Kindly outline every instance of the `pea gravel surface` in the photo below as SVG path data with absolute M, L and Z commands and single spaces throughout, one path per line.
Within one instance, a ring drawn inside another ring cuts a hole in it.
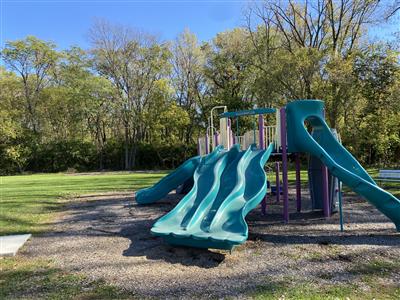
M 246 243 L 236 248 L 232 252 L 178 247 L 172 247 L 150 233 L 151 226 L 158 218 L 172 209 L 182 196 L 171 193 L 163 200 L 147 206 L 138 206 L 134 200 L 134 193 L 111 193 L 100 195 L 88 195 L 73 199 L 53 225 L 53 230 L 49 233 L 32 238 L 22 252 L 23 256 L 51 259 L 58 266 L 66 271 L 83 274 L 92 280 L 101 279 L 131 293 L 138 298 L 247 298 L 259 288 L 270 281 L 293 280 L 309 281 L 319 285 L 342 283 L 354 283 L 360 280 L 351 270 L 360 263 L 376 259 L 392 260 L 400 257 L 400 236 L 391 222 L 372 206 L 354 195 L 345 195 L 344 200 L 345 232 L 341 233 L 337 214 L 325 220 L 320 212 L 310 210 L 310 201 L 304 189 L 303 194 L 303 212 L 290 214 L 290 224 L 284 225 L 281 218 L 282 206 L 274 202 L 274 198 L 268 199 L 267 216 L 262 216 L 259 208 L 252 211 L 247 218 L 249 226 L 249 238 Z M 295 213 L 295 190 L 290 189 L 290 211 Z M 400 282 L 400 274 L 393 274 L 391 280 Z

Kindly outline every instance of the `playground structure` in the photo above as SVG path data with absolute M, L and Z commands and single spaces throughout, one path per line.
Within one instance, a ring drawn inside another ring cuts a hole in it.
M 280 109 L 270 108 L 263 108 L 244 111 L 228 112 L 226 107 L 217 107 L 212 110 L 205 136 L 198 141 L 199 156 L 189 159 L 173 172 L 152 187 L 138 191 L 135 200 L 140 204 L 151 203 L 161 199 L 172 190 L 185 183 L 190 190 L 174 209 L 159 219 L 151 230 L 152 234 L 163 237 L 169 244 L 207 248 L 230 249 L 246 241 L 248 236 L 248 229 L 245 216 L 261 202 L 262 212 L 266 214 L 266 203 L 265 198 L 269 184 L 264 167 L 271 156 L 279 159 L 275 163 L 276 186 L 270 188 L 274 191 L 278 202 L 282 195 L 284 224 L 289 222 L 288 173 L 288 155 L 294 156 L 296 171 L 296 208 L 298 212 L 302 210 L 300 176 L 300 153 L 309 153 L 309 186 L 313 209 L 322 209 L 325 217 L 329 218 L 333 210 L 339 208 L 341 227 L 343 231 L 341 196 L 341 181 L 372 204 L 392 221 L 400 232 L 400 200 L 378 186 L 352 155 L 341 145 L 338 137 L 324 121 L 324 102 L 317 100 L 297 100 Z M 258 127 L 255 123 L 253 130 L 239 134 L 239 117 L 249 116 L 258 117 Z M 219 132 L 214 126 L 213 114 L 218 109 L 223 109 L 219 122 Z M 275 124 L 265 124 L 264 115 L 275 115 Z M 236 133 L 232 128 L 232 120 L 236 120 Z M 279 177 L 282 170 L 282 185 Z

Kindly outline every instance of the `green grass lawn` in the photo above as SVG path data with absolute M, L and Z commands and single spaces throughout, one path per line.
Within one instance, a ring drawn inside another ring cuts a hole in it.
M 69 197 L 86 194 L 101 193 L 115 191 L 133 191 L 153 184 L 168 173 L 167 172 L 149 173 L 137 173 L 115 172 L 111 173 L 84 175 L 54 174 L 42 174 L 0 177 L 0 235 L 22 233 L 41 233 L 49 230 L 49 223 L 63 207 Z M 18 257 L 0 259 L 0 299 L 23 299 L 27 298 L 44 299 L 132 299 L 134 296 L 104 282 L 90 280 L 82 275 L 71 274 L 56 268 L 53 262 L 26 258 Z
M 74 196 L 92 193 L 101 193 L 113 191 L 134 191 L 152 185 L 169 172 L 148 173 L 108 172 L 102 174 L 96 173 L 87 175 L 55 174 L 43 174 L 12 176 L 4 176 L 0 177 L 0 235 L 19 233 L 39 233 L 48 230 L 48 223 L 55 214 L 53 214 L 61 209 L 65 199 Z M 308 182 L 307 171 L 303 169 L 301 172 L 301 182 L 303 187 L 307 187 Z M 290 185 L 295 182 L 295 173 L 292 169 L 288 175 Z M 268 180 L 275 184 L 275 173 L 268 173 Z M 378 169 L 367 169 L 373 177 L 377 177 Z M 400 197 L 400 184 L 395 189 L 390 191 Z
M 137 173 L 117 172 L 115 173 L 109 173 L 89 175 L 45 174 L 26 175 L 16 176 L 4 176 L 0 177 L 0 235 L 19 233 L 39 233 L 48 230 L 48 223 L 53 217 L 55 212 L 60 210 L 63 204 L 65 198 L 73 196 L 94 193 L 101 193 L 113 191 L 131 191 L 140 189 L 153 184 L 168 173 L 167 172 L 149 173 Z
M 114 172 L 101 174 L 96 173 L 87 175 L 53 174 L 42 174 L 0 177 L 0 235 L 7 234 L 30 232 L 36 234 L 50 230 L 49 223 L 65 205 L 67 199 L 73 196 L 114 191 L 133 191 L 153 184 L 169 172 L 145 173 Z M 0 259 L 0 299 L 22 299 L 29 298 L 54 299 L 132 299 L 136 297 L 102 281 L 92 281 L 82 275 L 72 274 L 56 268 L 53 262 L 21 257 Z M 322 291 L 316 292 L 318 288 L 306 283 L 293 286 L 285 282 L 276 282 L 260 286 L 256 293 L 251 296 L 261 299 L 277 299 L 284 295 L 289 299 L 343 299 L 348 296 L 357 299 L 369 295 L 352 286 L 342 285 L 327 287 Z M 389 299 L 398 297 L 400 292 L 397 287 L 391 287 L 386 290 L 379 289 L 373 290 L 373 295 L 379 295 Z M 307 185 L 307 171 L 303 170 L 301 174 L 303 187 Z M 295 183 L 295 171 L 289 171 L 289 183 Z M 370 169 L 371 176 L 377 176 L 377 169 Z M 275 178 L 274 174 L 270 174 L 269 179 L 274 183 Z

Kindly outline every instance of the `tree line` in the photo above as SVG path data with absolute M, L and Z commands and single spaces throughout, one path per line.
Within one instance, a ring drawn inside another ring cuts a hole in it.
M 188 30 L 184 30 L 174 41 L 163 41 L 151 34 L 102 20 L 95 22 L 88 34 L 90 49 L 75 47 L 60 51 L 54 43 L 30 35 L 22 40 L 8 41 L 0 53 L 5 66 L 0 68 L 0 169 L 3 174 L 31 171 L 64 171 L 70 168 L 81 170 L 112 169 L 174 168 L 185 159 L 195 154 L 197 137 L 204 135 L 210 109 L 217 105 L 227 105 L 230 110 L 249 109 L 255 107 L 279 107 L 297 99 L 323 99 L 326 104 L 326 117 L 330 126 L 337 129 L 345 146 L 365 164 L 398 165 L 400 154 L 400 86 L 399 37 L 393 42 L 367 40 L 366 33 L 379 14 L 381 1 L 367 0 L 332 0 L 298 1 L 292 0 L 259 2 L 247 8 L 245 25 L 216 35 L 211 41 L 201 42 Z M 389 19 L 399 9 L 393 6 L 391 12 L 385 12 Z

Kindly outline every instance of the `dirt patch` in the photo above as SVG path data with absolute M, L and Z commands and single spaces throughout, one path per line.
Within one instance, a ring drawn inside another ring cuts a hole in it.
M 246 296 L 265 283 L 266 278 L 284 280 L 300 278 L 320 283 L 352 283 L 360 279 L 360 273 L 350 271 L 359 263 L 375 259 L 395 259 L 400 256 L 400 235 L 396 233 L 394 225 L 376 209 L 354 196 L 344 197 L 344 205 L 345 233 L 340 233 L 337 214 L 325 221 L 320 212 L 312 212 L 307 194 L 303 191 L 303 212 L 290 214 L 291 222 L 287 225 L 282 224 L 282 205 L 272 202 L 268 204 L 267 216 L 262 216 L 259 208 L 252 211 L 247 218 L 249 226 L 249 240 L 232 252 L 173 247 L 165 244 L 161 238 L 153 237 L 150 233 L 150 229 L 156 220 L 174 207 L 181 196 L 171 194 L 162 201 L 148 206 L 140 206 L 135 203 L 132 193 L 118 193 L 81 197 L 69 205 L 67 210 L 59 220 L 54 223 L 54 231 L 31 240 L 23 252 L 25 256 L 53 259 L 57 265 L 68 271 L 83 273 L 93 279 L 103 279 L 109 283 L 130 291 L 139 297 L 206 298 L 237 296 Z M 295 211 L 294 191 L 290 190 L 291 211 Z

